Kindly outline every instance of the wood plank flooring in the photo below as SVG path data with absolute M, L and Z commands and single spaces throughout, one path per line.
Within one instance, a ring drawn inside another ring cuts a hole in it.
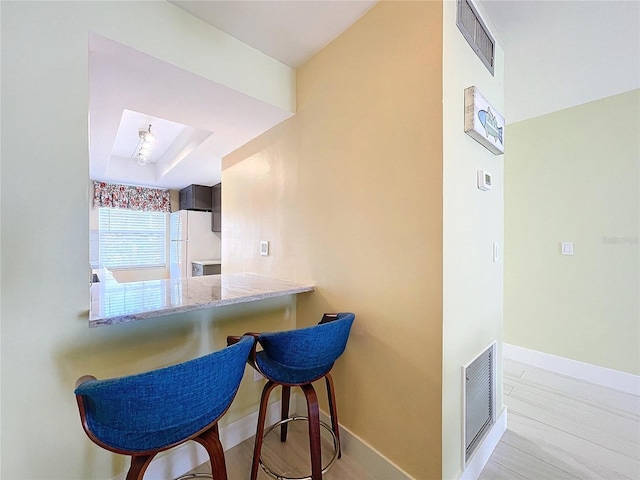
M 302 421 L 289 423 L 289 430 L 287 443 L 280 442 L 278 428 L 266 437 L 263 444 L 262 458 L 276 473 L 290 477 L 302 477 L 309 476 L 311 472 L 310 466 L 307 423 Z M 224 452 L 229 480 L 248 480 L 250 476 L 254 444 L 254 436 L 238 445 Z M 370 476 L 348 456 L 343 454 L 341 458 L 336 460 L 332 468 L 324 475 L 323 480 L 369 480 Z M 333 452 L 333 445 L 330 434 L 321 429 L 323 467 L 331 459 Z M 208 463 L 196 468 L 192 473 L 202 472 L 210 474 L 210 468 Z M 273 479 L 260 468 L 258 475 L 258 480 Z
M 508 428 L 478 480 L 640 480 L 640 397 L 617 391 L 510 360 L 504 359 L 504 402 L 508 409 Z M 305 422 L 295 422 L 290 425 L 290 439 L 282 445 L 275 433 L 265 439 L 264 458 L 282 473 L 291 476 L 309 475 L 308 446 Z M 225 452 L 229 480 L 244 480 L 249 478 L 253 446 L 253 437 Z M 345 454 L 323 478 L 328 480 L 391 480 L 395 479 L 371 477 L 352 459 Z M 323 448 L 323 458 L 330 454 L 330 440 L 326 439 Z M 193 472 L 208 472 L 208 463 Z M 261 470 L 258 479 L 265 480 L 271 478 Z
M 571 378 L 511 360 L 504 359 L 504 402 L 508 410 L 508 428 L 478 480 L 503 480 L 528 479 L 533 480 L 578 479 L 583 480 L 600 479 L 611 480 L 640 479 L 640 397 Z

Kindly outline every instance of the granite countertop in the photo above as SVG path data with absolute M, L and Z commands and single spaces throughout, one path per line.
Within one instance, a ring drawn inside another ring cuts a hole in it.
M 192 263 L 204 265 L 218 265 L 222 263 L 223 262 L 219 259 L 215 259 L 211 260 L 193 260 Z
M 89 317 L 89 327 L 117 324 L 170 314 L 254 301 L 275 297 L 313 291 L 315 287 L 311 284 L 297 282 L 244 273 L 216 275 L 125 283 L 119 283 L 107 272 L 101 272 L 99 282 L 91 285 L 91 305 Z

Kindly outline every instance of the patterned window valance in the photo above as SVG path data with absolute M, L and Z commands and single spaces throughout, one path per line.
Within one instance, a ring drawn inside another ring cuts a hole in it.
M 108 207 L 142 211 L 163 212 L 171 212 L 170 197 L 170 190 L 166 190 L 144 187 L 114 184 L 94 181 L 94 207 Z

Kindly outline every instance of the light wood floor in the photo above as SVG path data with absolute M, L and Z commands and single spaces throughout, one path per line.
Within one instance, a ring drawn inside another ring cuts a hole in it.
M 508 410 L 508 428 L 478 480 L 607 479 L 640 479 L 640 397 L 624 393 L 560 375 L 528 365 L 505 359 L 504 364 L 504 402 Z
M 278 429 L 271 432 L 265 439 L 263 444 L 262 457 L 265 462 L 276 473 L 290 477 L 302 477 L 309 476 L 311 471 L 310 467 L 307 423 L 303 421 L 289 422 L 289 431 L 286 443 L 280 442 Z M 228 480 L 248 480 L 250 476 L 254 444 L 254 436 L 225 452 Z M 332 468 L 324 475 L 323 480 L 367 480 L 371 478 L 355 462 L 346 455 L 342 455 L 340 459 L 336 460 Z M 330 435 L 321 428 L 323 467 L 332 458 L 333 450 L 333 443 Z M 201 472 L 210 473 L 210 468 L 208 463 L 196 468 L 192 473 Z M 259 468 L 258 480 L 267 480 L 272 478 Z
M 640 397 L 624 393 L 513 361 L 504 359 L 504 402 L 508 410 L 508 428 L 478 480 L 562 480 L 567 479 L 640 480 Z M 290 440 L 282 445 L 275 433 L 265 439 L 264 458 L 282 473 L 291 476 L 301 476 L 310 474 L 305 423 L 296 422 L 292 424 Z M 244 480 L 249 478 L 253 446 L 253 437 L 225 453 L 229 480 Z M 324 477 L 328 480 L 371 480 L 368 476 L 348 455 L 344 455 Z M 206 464 L 193 472 L 208 472 Z M 258 478 L 264 480 L 271 478 L 261 471 Z M 330 441 L 326 440 L 325 448 L 331 448 Z M 328 450 L 323 450 L 323 459 L 329 454 Z M 374 480 L 395 480 L 378 478 Z

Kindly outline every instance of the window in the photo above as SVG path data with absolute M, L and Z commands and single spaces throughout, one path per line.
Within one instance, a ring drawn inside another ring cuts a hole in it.
M 166 212 L 150 212 L 111 208 L 99 208 L 99 259 L 100 265 L 110 269 L 126 269 L 161 268 L 166 266 Z

